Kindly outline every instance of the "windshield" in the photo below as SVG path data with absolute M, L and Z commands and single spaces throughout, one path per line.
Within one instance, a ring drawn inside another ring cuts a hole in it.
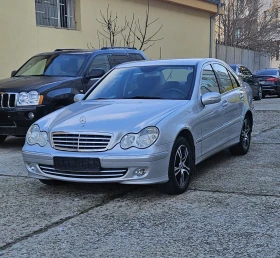
M 44 55 L 36 56 L 32 58 L 25 64 L 20 69 L 15 75 L 15 77 L 22 76 L 59 76 L 74 77 L 77 75 L 88 56 L 88 54 L 59 54 L 55 55 Z
M 117 68 L 107 75 L 87 97 L 86 100 L 99 99 L 189 99 L 192 93 L 194 73 L 194 66 L 143 66 L 139 67 Z
M 273 75 L 277 75 L 278 70 L 275 69 L 271 70 L 273 69 L 269 70 L 259 70 L 254 72 L 255 75 L 269 75 L 267 76 Z

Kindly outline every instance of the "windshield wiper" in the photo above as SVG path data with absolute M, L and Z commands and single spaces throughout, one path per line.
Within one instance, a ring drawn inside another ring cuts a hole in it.
M 162 99 L 164 98 L 152 96 L 135 96 L 133 97 L 129 97 L 126 99 Z

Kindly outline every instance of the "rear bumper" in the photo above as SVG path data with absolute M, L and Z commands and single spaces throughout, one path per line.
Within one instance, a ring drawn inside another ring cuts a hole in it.
M 280 94 L 280 86 L 272 86 L 262 85 L 262 89 L 263 93 L 272 95 L 276 94 Z
M 37 120 L 45 115 L 45 106 L 32 106 L 28 107 L 20 108 L 0 109 L 0 135 L 5 135 L 9 136 L 10 135 L 25 136 L 26 133 L 29 127 Z M 32 119 L 29 118 L 27 114 L 31 112 L 34 114 L 34 118 Z

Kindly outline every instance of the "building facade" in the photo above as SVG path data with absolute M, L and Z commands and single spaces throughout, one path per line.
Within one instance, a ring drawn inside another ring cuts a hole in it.
M 108 5 L 113 15 L 117 14 L 119 23 L 123 24 L 126 20 L 131 20 L 134 14 L 135 20 L 139 19 L 140 25 L 144 27 L 148 0 L 143 0 L 0 0 L 1 5 L 0 12 L 0 79 L 10 76 L 11 71 L 17 69 L 28 59 L 36 53 L 51 51 L 58 48 L 97 48 L 109 44 L 101 35 L 97 36 L 97 30 L 103 31 L 101 25 L 97 20 L 102 20 L 101 13 L 106 14 Z M 156 37 L 162 39 L 144 52 L 150 59 L 167 58 L 208 57 L 210 44 L 210 25 L 211 17 L 217 13 L 217 0 L 150 0 L 150 20 L 159 19 L 149 27 L 148 34 L 153 35 L 159 27 L 163 25 Z M 122 38 L 119 34 L 119 46 L 122 46 Z

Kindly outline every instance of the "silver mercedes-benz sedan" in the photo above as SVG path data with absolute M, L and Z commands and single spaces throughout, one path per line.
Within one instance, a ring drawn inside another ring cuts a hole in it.
M 254 113 L 251 88 L 239 79 L 227 64 L 217 59 L 182 59 L 132 62 L 119 65 L 104 76 L 84 95 L 76 95 L 76 103 L 56 111 L 35 122 L 28 131 L 23 149 L 23 159 L 30 176 L 38 179 L 45 184 L 52 185 L 60 184 L 64 181 L 91 183 L 117 182 L 124 184 L 161 184 L 164 191 L 170 194 L 180 194 L 186 190 L 197 163 L 228 147 L 233 154 L 244 155 L 249 151 Z M 97 68 L 93 73 L 100 73 Z

